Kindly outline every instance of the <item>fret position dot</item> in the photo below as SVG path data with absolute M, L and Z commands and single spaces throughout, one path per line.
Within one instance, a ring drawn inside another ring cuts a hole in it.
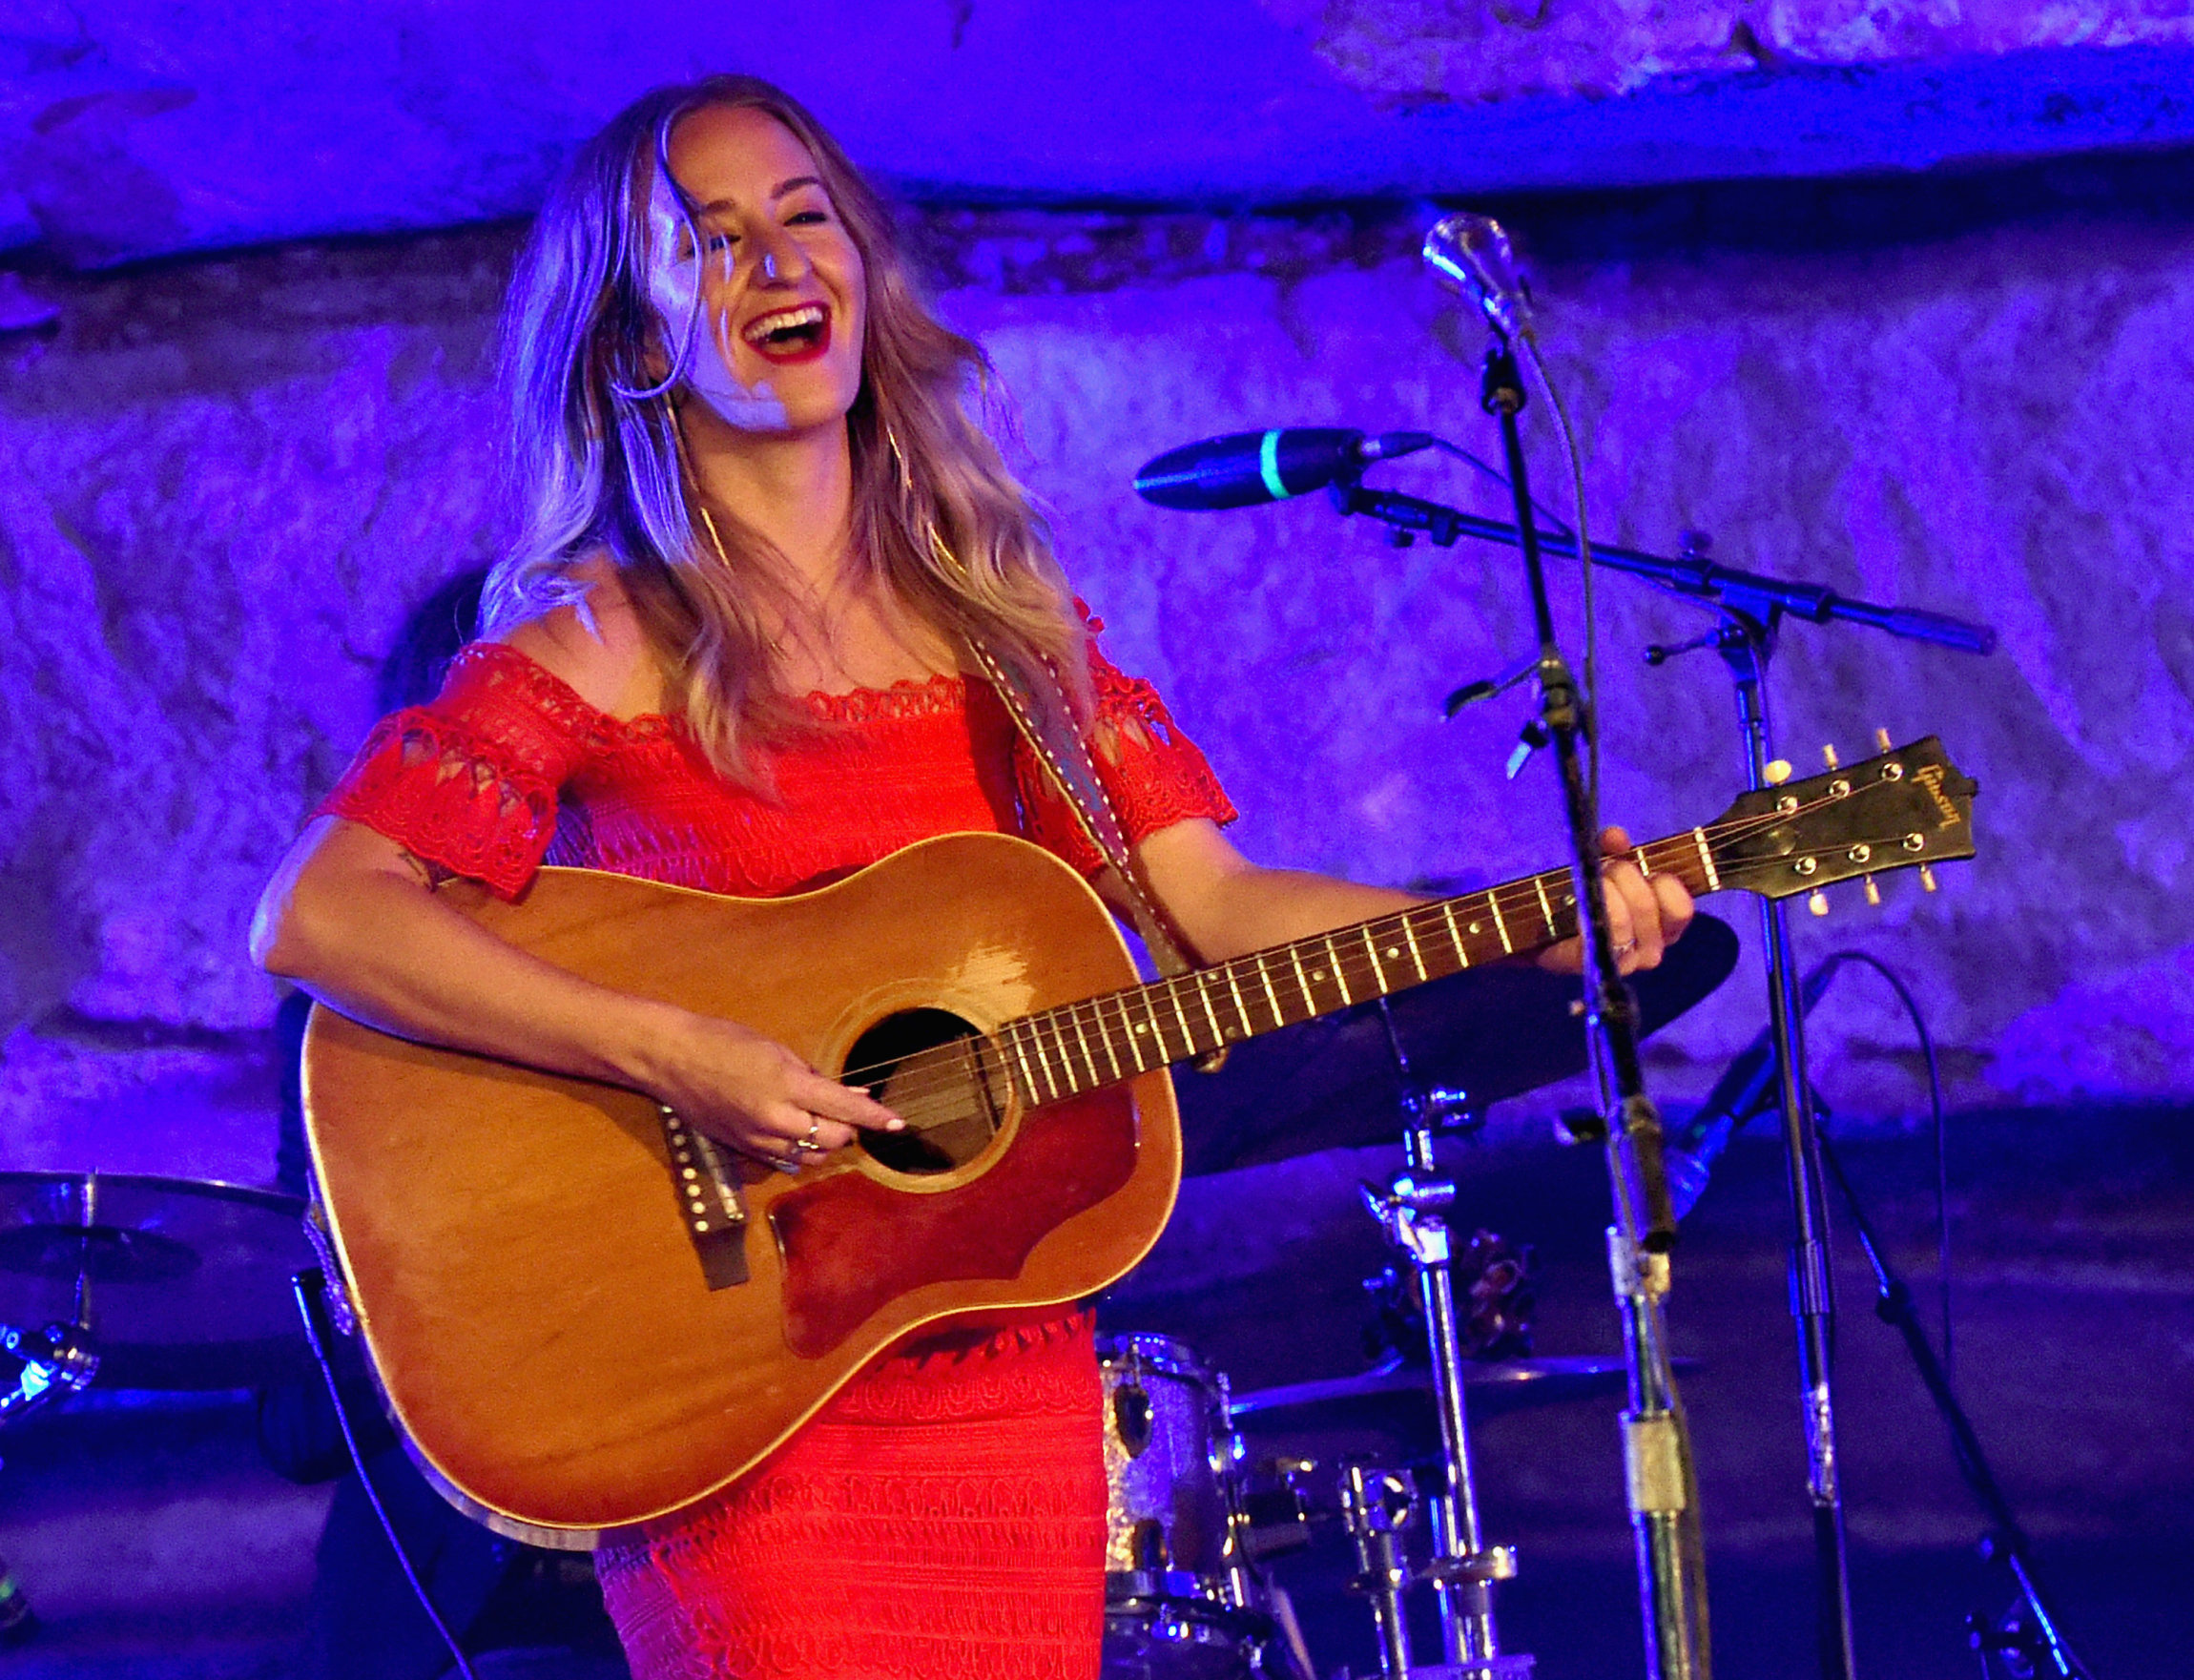
M 1390 947 L 1385 950 L 1385 956 L 1390 959 L 1397 959 L 1400 953 L 1398 947 Z
M 709 1226 L 707 1220 L 695 1220 L 693 1225 L 695 1232 L 704 1234 L 708 1232 Z
M 1320 969 L 1314 969 L 1312 972 L 1312 978 L 1316 981 L 1323 982 L 1326 978 L 1326 974 L 1324 970 Z
M 1478 935 L 1480 931 L 1480 923 L 1474 922 L 1468 924 L 1468 932 L 1473 935 Z

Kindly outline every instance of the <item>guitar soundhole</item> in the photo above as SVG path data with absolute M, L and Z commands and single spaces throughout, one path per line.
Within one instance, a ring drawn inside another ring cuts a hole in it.
M 983 1153 L 1004 1124 L 1005 1081 L 993 1046 L 974 1026 L 946 1011 L 924 1007 L 888 1016 L 860 1036 L 848 1052 L 844 1080 L 860 1086 L 908 1120 L 908 1130 L 897 1133 L 863 1131 L 859 1145 L 882 1167 L 915 1176 L 944 1173 Z

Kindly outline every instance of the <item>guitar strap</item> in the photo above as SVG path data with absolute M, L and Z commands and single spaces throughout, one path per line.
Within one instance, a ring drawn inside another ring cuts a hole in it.
M 1163 975 L 1170 979 L 1194 967 L 1190 945 L 1155 899 L 1142 866 L 1128 842 L 1116 810 L 1098 773 L 1087 735 L 1074 720 L 1073 710 L 1056 674 L 1045 664 L 1034 677 L 980 641 L 970 641 L 969 652 L 1005 707 L 1020 733 L 1065 799 L 1086 836 L 1125 882 L 1132 923 Z

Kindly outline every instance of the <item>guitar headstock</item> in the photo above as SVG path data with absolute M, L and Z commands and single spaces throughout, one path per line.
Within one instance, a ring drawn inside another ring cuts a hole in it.
M 1896 869 L 1973 857 L 1972 803 L 1978 785 L 1952 765 L 1938 738 L 1931 736 L 1865 761 L 1743 795 L 1706 831 L 1722 887 L 1742 887 L 1771 899 L 1790 898 L 1832 883 Z

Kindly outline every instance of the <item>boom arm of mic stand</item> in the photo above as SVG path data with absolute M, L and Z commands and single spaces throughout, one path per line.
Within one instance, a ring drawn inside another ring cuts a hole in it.
M 1746 602 L 1754 613 L 1765 604 L 1817 624 L 1841 619 L 1903 637 L 1977 654 L 1992 653 L 1998 641 L 1994 628 L 1922 610 L 1892 607 L 1849 598 L 1825 586 L 1789 582 L 1717 565 L 1701 557 L 1671 558 L 1618 547 L 1595 544 L 1590 551 L 1595 564 L 1645 579 L 1673 592 L 1719 603 Z M 1446 547 L 1464 537 L 1520 547 L 1523 538 L 1517 525 L 1465 512 L 1418 497 L 1366 488 L 1358 482 L 1343 480 L 1329 487 L 1333 504 L 1342 514 L 1365 514 L 1397 529 L 1423 533 L 1438 546 Z M 1534 532 L 1536 544 L 1542 552 L 1574 557 L 1579 550 L 1573 534 Z

